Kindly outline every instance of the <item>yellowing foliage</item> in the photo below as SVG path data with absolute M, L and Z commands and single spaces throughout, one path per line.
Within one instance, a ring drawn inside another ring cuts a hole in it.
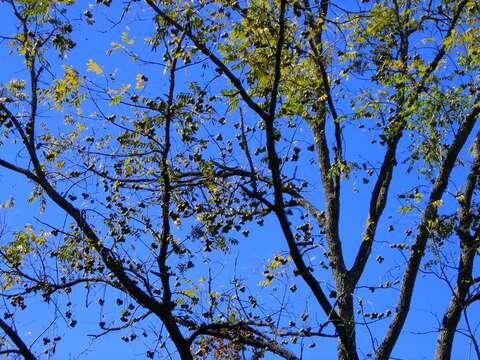
M 103 73 L 103 69 L 95 62 L 91 59 L 90 58 L 87 62 L 87 70 L 91 72 L 95 72 L 97 75 L 101 75 Z

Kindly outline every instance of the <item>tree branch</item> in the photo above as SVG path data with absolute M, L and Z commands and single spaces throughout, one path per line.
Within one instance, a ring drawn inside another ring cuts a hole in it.
M 428 203 L 423 213 L 414 245 L 411 247 L 410 255 L 402 283 L 399 300 L 396 311 L 388 330 L 380 346 L 376 355 L 376 360 L 384 360 L 388 359 L 399 336 L 404 323 L 408 314 L 418 271 L 425 249 L 428 238 L 430 233 L 428 223 L 436 217 L 437 213 L 437 207 L 436 202 L 441 199 L 449 182 L 449 178 L 460 151 L 463 147 L 469 136 L 476 122 L 477 118 L 480 113 L 480 97 L 477 97 L 472 109 L 462 123 L 453 142 L 449 148 L 440 169 L 432 190 L 429 197 Z M 475 141 L 479 141 L 480 131 Z
M 25 360 L 35 360 L 37 359 L 30 350 L 29 348 L 20 337 L 19 337 L 17 332 L 4 321 L 5 320 L 0 319 L 0 327 L 18 348 L 18 353 L 19 353 L 23 356 Z

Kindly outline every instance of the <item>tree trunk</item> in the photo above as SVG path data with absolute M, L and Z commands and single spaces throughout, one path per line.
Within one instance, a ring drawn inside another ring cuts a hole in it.
M 340 279 L 337 283 L 337 290 L 339 315 L 343 322 L 337 331 L 342 331 L 345 335 L 343 341 L 340 336 L 338 344 L 338 360 L 357 360 L 358 358 L 356 346 L 356 338 L 354 316 L 353 296 L 351 288 L 345 279 Z
M 457 327 L 461 317 L 462 311 L 465 305 L 465 302 L 468 290 L 472 283 L 472 278 L 473 262 L 476 252 L 475 248 L 469 247 L 464 247 L 461 254 L 457 282 L 455 289 L 443 318 L 437 342 L 435 357 L 436 360 L 450 360 L 453 342 Z

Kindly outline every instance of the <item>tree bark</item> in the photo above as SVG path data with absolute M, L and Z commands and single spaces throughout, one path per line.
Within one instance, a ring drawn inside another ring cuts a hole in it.
M 357 352 L 354 315 L 353 294 L 351 285 L 349 283 L 348 279 L 343 278 L 337 283 L 338 311 L 342 322 L 339 326 L 345 335 L 339 339 L 337 351 L 339 360 L 355 360 L 359 359 Z
M 459 260 L 457 279 L 455 287 L 446 311 L 443 317 L 437 343 L 435 355 L 435 359 L 440 360 L 450 360 L 455 333 L 463 311 L 467 305 L 467 297 L 469 289 L 473 282 L 472 276 L 475 256 L 476 252 L 475 239 L 478 238 L 478 232 L 472 236 L 470 231 L 472 220 L 471 207 L 472 197 L 477 184 L 480 167 L 480 144 L 478 141 L 474 143 L 475 149 L 475 158 L 468 176 L 463 193 L 463 198 L 460 202 L 459 218 L 460 223 L 457 231 L 460 241 L 461 252 Z
M 436 347 L 435 356 L 435 360 L 450 360 L 451 356 L 453 341 L 462 312 L 465 306 L 465 299 L 471 284 L 471 277 L 473 266 L 473 262 L 476 250 L 471 248 L 464 251 L 461 256 L 459 273 L 458 275 L 457 284 L 446 311 L 443 317 Z

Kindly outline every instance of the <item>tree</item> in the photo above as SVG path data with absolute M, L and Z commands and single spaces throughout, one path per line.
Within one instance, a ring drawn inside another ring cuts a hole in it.
M 480 240 L 478 195 L 479 139 L 477 120 L 480 110 L 479 79 L 479 4 L 474 1 L 363 1 L 358 5 L 319 1 L 130 1 L 122 4 L 101 0 L 85 9 L 71 1 L 7 1 L 0 4 L 16 21 L 16 32 L 0 36 L 13 56 L 22 55 L 25 78 L 7 80 L 1 88 L 0 113 L 3 129 L 1 166 L 34 186 L 28 202 L 38 203 L 41 217 L 10 234 L 6 232 L 1 250 L 4 297 L 14 307 L 24 309 L 30 299 L 40 296 L 74 327 L 80 319 L 72 310 L 72 300 L 95 297 L 101 309 L 97 339 L 118 331 L 125 342 L 137 341 L 139 332 L 155 340 L 147 342 L 146 357 L 167 356 L 187 359 L 207 357 L 230 358 L 272 356 L 295 359 L 315 354 L 315 343 L 338 339 L 338 359 L 391 358 L 401 336 L 411 336 L 405 330 L 419 282 L 445 298 L 441 323 L 430 327 L 438 336 L 437 343 L 427 343 L 437 359 L 451 359 L 455 334 L 465 334 L 479 359 L 480 351 L 469 310 L 480 297 L 480 281 L 474 270 Z M 275 235 L 260 278 L 238 271 L 235 255 L 250 251 L 268 233 Z M 81 32 L 94 35 L 96 27 L 114 38 L 106 55 L 83 52 Z M 31 359 L 36 357 L 11 323 L 0 326 L 16 350 L 5 350 Z M 54 353 L 61 338 L 44 338 L 45 352 Z M 233 273 L 233 278 L 213 273 L 217 263 Z M 6 312 L 11 322 L 21 316 L 15 310 Z M 444 282 L 449 293 L 435 285 L 438 278 Z M 364 223 L 361 235 L 350 230 Z M 68 216 L 63 225 L 54 214 Z M 3 207 L 12 207 L 15 193 Z M 68 59 L 81 59 L 83 68 Z M 298 309 L 301 301 L 309 311 Z M 279 304 L 267 304 L 274 297 Z

